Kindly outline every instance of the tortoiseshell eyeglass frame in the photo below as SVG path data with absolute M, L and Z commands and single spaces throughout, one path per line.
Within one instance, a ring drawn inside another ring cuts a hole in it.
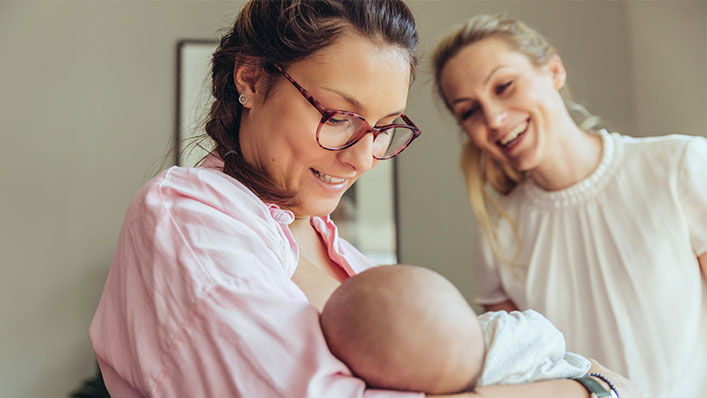
M 274 65 L 277 69 L 300 93 L 322 116 L 316 131 L 316 140 L 320 147 L 327 150 L 334 151 L 339 151 L 350 147 L 355 144 L 362 138 L 370 132 L 374 135 L 374 142 L 378 135 L 388 130 L 396 128 L 405 128 L 411 130 L 410 138 L 398 149 L 381 157 L 373 155 L 373 157 L 380 160 L 384 160 L 392 158 L 398 155 L 405 149 L 418 137 L 423 133 L 420 130 L 404 113 L 399 116 L 407 124 L 391 124 L 378 127 L 370 125 L 363 116 L 353 112 L 325 108 L 305 89 L 298 83 L 282 68 L 278 65 Z M 329 147 L 322 145 L 319 139 L 319 135 L 322 125 L 336 115 L 344 115 L 357 118 L 361 120 L 367 128 L 363 128 L 356 134 L 344 145 L 337 147 Z

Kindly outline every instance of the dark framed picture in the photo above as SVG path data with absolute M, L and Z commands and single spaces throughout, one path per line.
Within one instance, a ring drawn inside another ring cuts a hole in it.
M 338 207 L 331 215 L 339 230 L 339 234 L 367 256 L 376 264 L 390 264 L 398 262 L 397 226 L 396 219 L 396 159 L 380 161 L 378 165 L 364 175 L 345 193 Z M 203 127 L 212 99 L 209 79 L 211 55 L 219 44 L 215 41 L 205 40 L 181 40 L 177 46 L 177 81 L 176 152 L 175 157 L 177 166 L 192 167 L 198 164 L 201 159 L 213 149 L 209 144 L 209 140 L 203 139 L 204 132 Z

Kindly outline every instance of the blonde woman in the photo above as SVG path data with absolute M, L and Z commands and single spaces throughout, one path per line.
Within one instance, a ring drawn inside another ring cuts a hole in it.
M 467 136 L 462 153 L 462 168 L 466 176 L 470 200 L 481 227 L 481 255 L 475 267 L 476 300 L 488 310 L 535 309 L 547 316 L 566 335 L 568 349 L 594 358 L 635 381 L 648 396 L 658 398 L 699 398 L 707 391 L 707 260 L 707 140 L 701 137 L 673 136 L 637 139 L 603 130 L 592 131 L 594 119 L 568 99 L 564 66 L 556 50 L 538 33 L 517 21 L 501 16 L 477 15 L 442 41 L 436 49 L 434 60 L 437 90 Z

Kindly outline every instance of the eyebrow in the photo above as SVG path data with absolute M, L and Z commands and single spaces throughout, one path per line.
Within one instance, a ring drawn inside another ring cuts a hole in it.
M 472 101 L 471 99 L 466 97 L 461 97 L 463 98 L 458 98 L 452 101 L 451 104 L 452 105 L 454 105 L 458 103 L 468 101 Z
M 484 83 L 484 86 L 498 70 L 503 68 L 507 66 L 508 65 L 502 64 L 492 70 L 486 78 L 483 83 Z
M 336 94 L 340 96 L 345 100 L 358 109 L 362 109 L 363 105 L 359 101 L 354 98 L 347 95 L 335 89 L 331 89 L 323 86 L 323 89 Z M 404 109 L 396 112 L 393 112 L 383 117 L 384 118 L 400 115 L 404 113 Z
M 486 85 L 491 78 L 498 70 L 503 68 L 507 66 L 508 65 L 502 64 L 494 68 L 483 81 L 483 85 Z M 453 105 L 456 104 L 460 102 L 469 101 L 471 101 L 471 99 L 466 97 L 456 99 L 449 104 Z

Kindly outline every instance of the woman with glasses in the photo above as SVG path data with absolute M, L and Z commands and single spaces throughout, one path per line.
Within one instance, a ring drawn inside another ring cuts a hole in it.
M 141 188 L 128 209 L 106 285 L 89 333 L 108 389 L 115 397 L 421 397 L 419 392 L 372 391 L 329 352 L 319 324 L 319 310 L 341 281 L 373 264 L 339 236 L 329 217 L 346 189 L 380 161 L 399 155 L 421 132 L 404 112 L 416 61 L 417 35 L 411 11 L 399 0 L 355 1 L 338 0 L 314 1 L 248 1 L 212 58 L 213 103 L 205 129 L 216 148 L 197 168 L 170 167 Z M 490 388 L 483 393 L 490 397 L 587 397 L 574 382 L 560 381 L 533 385 Z
M 473 262 L 476 301 L 488 310 L 537 309 L 565 333 L 569 350 L 591 356 L 630 377 L 650 398 L 706 397 L 707 391 L 707 142 L 704 137 L 677 135 L 664 137 L 634 138 L 593 128 L 595 119 L 567 97 L 566 72 L 556 50 L 541 35 L 520 22 L 503 16 L 480 15 L 472 18 L 440 42 L 433 57 L 438 91 L 465 134 L 462 161 L 471 203 L 482 230 L 479 258 Z

